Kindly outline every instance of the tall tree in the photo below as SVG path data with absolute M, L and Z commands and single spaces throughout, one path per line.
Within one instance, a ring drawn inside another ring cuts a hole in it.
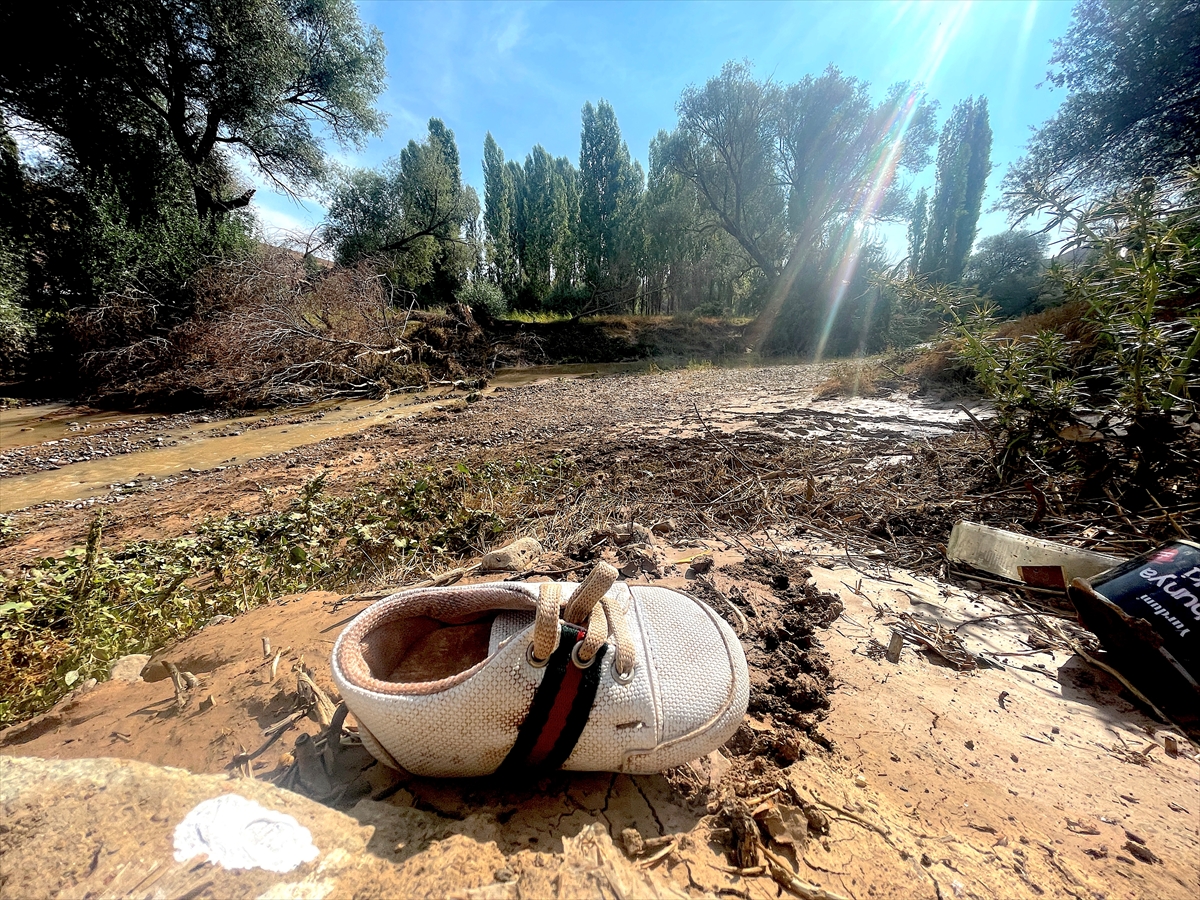
M 565 185 L 554 160 L 541 145 L 536 145 L 526 159 L 523 187 L 524 270 L 532 297 L 539 305 L 549 293 L 552 286 L 554 261 L 561 255 L 561 245 L 567 234 L 569 213 Z
M 487 237 L 487 264 L 491 275 L 510 300 L 515 292 L 519 274 L 519 266 L 514 245 L 514 221 L 517 201 L 512 177 L 505 163 L 503 151 L 499 148 L 490 132 L 485 137 L 483 163 L 485 187 L 484 225 Z
M 714 314 L 733 311 L 746 292 L 748 270 L 753 268 L 742 249 L 719 224 L 699 195 L 695 185 L 670 166 L 671 136 L 664 130 L 651 141 L 649 155 L 650 169 L 643 203 L 644 219 L 644 271 L 647 281 L 641 304 L 643 312 L 656 314 L 698 309 Z
M 1005 187 L 1017 191 L 1026 183 L 1062 179 L 1074 188 L 1097 192 L 1131 184 L 1145 177 L 1162 177 L 1200 163 L 1200 3 L 1195 0 L 1161 0 L 1151 3 L 1131 3 L 1114 0 L 1081 0 L 1074 6 L 1072 25 L 1064 37 L 1055 41 L 1047 82 L 1068 93 L 1057 113 L 1037 130 L 1029 143 L 1027 155 L 1010 168 Z
M 478 199 L 473 187 L 463 185 L 457 148 L 453 133 L 437 118 L 430 119 L 426 141 L 410 140 L 399 156 L 388 161 L 381 170 L 354 169 L 341 173 L 331 189 L 327 233 L 344 264 L 369 256 L 388 257 L 398 278 L 405 286 L 416 289 L 445 272 L 452 284 L 461 279 L 470 265 L 467 235 L 479 214 Z
M 85 172 L 106 170 L 132 186 L 154 169 L 146 165 L 159 152 L 182 161 L 202 217 L 249 204 L 253 191 L 228 196 L 234 157 L 240 157 L 261 177 L 290 192 L 315 183 L 323 174 L 323 143 L 314 123 L 345 145 L 381 132 L 384 118 L 372 106 L 384 83 L 384 45 L 378 29 L 364 27 L 351 0 L 59 0 L 0 7 L 0 33 L 21 36 L 21 51 L 0 54 L 0 107 Z
M 632 160 L 627 146 L 621 135 L 614 110 L 607 101 L 601 100 L 595 107 L 589 102 L 583 106 L 579 171 L 580 219 L 580 237 L 588 278 L 594 284 L 617 284 L 630 277 L 637 204 L 643 189 L 644 176 L 640 166 Z
M 910 272 L 914 273 L 918 270 L 925 243 L 927 228 L 927 213 L 928 197 L 926 189 L 922 187 L 914 199 L 908 233 L 908 268 Z
M 678 103 L 679 124 L 672 141 L 672 167 L 694 184 L 717 220 L 762 272 L 771 299 L 762 319 L 768 325 L 806 264 L 817 264 L 821 247 L 841 241 L 856 225 L 901 214 L 906 207 L 904 190 L 894 177 L 898 167 L 917 172 L 929 163 L 934 107 L 906 85 L 894 85 L 879 103 L 871 101 L 868 84 L 843 75 L 835 67 L 785 88 L 756 80 L 747 65 L 730 62 L 701 88 L 688 87 Z M 827 253 L 823 265 L 838 265 Z
M 986 98 L 968 99 L 956 105 L 944 127 L 939 141 L 935 190 L 930 206 L 919 271 L 939 281 L 954 282 L 960 279 L 975 237 L 987 178 L 991 168 L 990 155 L 992 138 Z
M 562 231 L 557 242 L 557 251 L 553 263 L 555 271 L 555 286 L 575 288 L 581 273 L 580 242 L 580 213 L 579 172 L 566 156 L 555 159 L 555 169 L 561 183 L 566 215 Z

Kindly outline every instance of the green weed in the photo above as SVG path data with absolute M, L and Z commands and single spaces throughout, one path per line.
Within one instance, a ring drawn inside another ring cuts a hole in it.
M 470 467 L 463 462 L 440 470 L 411 465 L 380 485 L 361 485 L 348 496 L 328 496 L 323 475 L 309 483 L 286 509 L 207 520 L 185 536 L 164 540 L 131 542 L 111 551 L 103 545 L 103 518 L 94 520 L 85 546 L 27 565 L 13 578 L 0 577 L 0 727 L 48 708 L 76 684 L 90 677 L 105 679 L 110 662 L 126 654 L 151 651 L 193 633 L 217 614 L 236 615 L 288 592 L 340 588 L 368 579 L 394 583 L 445 566 L 445 556 L 478 551 L 521 523 L 525 511 L 551 499 L 571 476 L 556 463 L 537 465 L 521 460 Z

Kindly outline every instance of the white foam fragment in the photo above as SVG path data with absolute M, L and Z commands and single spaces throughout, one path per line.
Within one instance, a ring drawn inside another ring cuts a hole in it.
M 313 844 L 311 833 L 290 815 L 270 810 L 237 794 L 229 793 L 203 801 L 190 811 L 174 832 L 175 859 L 180 863 L 204 854 L 211 863 L 229 869 L 259 868 L 278 873 L 288 872 L 318 856 L 320 850 Z

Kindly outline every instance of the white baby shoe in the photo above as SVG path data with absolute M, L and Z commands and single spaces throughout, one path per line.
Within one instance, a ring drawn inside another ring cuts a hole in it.
M 673 590 L 615 582 L 616 570 L 600 562 L 583 583 L 494 583 L 403 591 L 371 605 L 346 628 L 333 648 L 332 673 L 339 690 L 357 721 L 364 744 L 382 763 L 423 776 L 472 776 L 532 769 L 560 769 L 650 774 L 701 757 L 727 741 L 741 722 L 748 704 L 749 678 L 743 648 L 731 628 L 704 603 Z

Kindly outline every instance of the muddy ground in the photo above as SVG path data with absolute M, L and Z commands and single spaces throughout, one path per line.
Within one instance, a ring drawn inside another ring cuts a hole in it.
M 108 508 L 108 541 L 183 534 L 204 516 L 259 509 L 266 491 L 283 500 L 324 470 L 334 491 L 385 476 L 401 461 L 565 456 L 587 473 L 605 516 L 624 512 L 650 523 L 679 518 L 634 560 L 628 548 L 602 548 L 630 578 L 699 593 L 740 632 L 751 664 L 753 690 L 747 722 L 718 754 L 657 777 L 553 774 L 532 785 L 397 777 L 352 749 L 331 771 L 301 765 L 320 724 L 305 717 L 290 721 L 270 745 L 264 732 L 296 711 L 298 666 L 331 691 L 327 658 L 337 633 L 365 603 L 322 592 L 287 597 L 162 650 L 139 682 L 105 682 L 0 736 L 0 753 L 54 758 L 113 757 L 276 782 L 338 807 L 374 829 L 367 852 L 401 872 L 408 895 L 445 895 L 457 884 L 503 898 L 556 895 L 544 875 L 569 840 L 597 821 L 617 839 L 629 827 L 653 847 L 635 855 L 657 884 L 686 894 L 776 898 L 784 889 L 769 867 L 738 870 L 730 849 L 731 809 L 757 814 L 758 839 L 807 883 L 844 897 L 1192 897 L 1200 888 L 1200 758 L 1186 740 L 1176 756 L 1164 750 L 1169 727 L 1147 717 L 1109 676 L 1086 665 L 1069 647 L 1084 636 L 1064 611 L 946 573 L 937 545 L 959 516 L 1021 523 L 1035 507 L 1033 497 L 989 491 L 951 478 L 940 447 L 967 461 L 984 456 L 967 414 L 906 399 L 815 402 L 811 396 L 827 373 L 818 367 L 779 367 L 557 380 L 486 394 L 478 404 L 448 399 L 436 409 L 270 456 L 123 488 L 92 498 L 15 512 L 18 536 L 0 549 L 0 563 L 15 574 L 35 557 L 81 543 L 97 505 Z M 906 643 L 897 664 L 882 658 L 893 625 L 960 634 L 972 666 L 960 669 L 918 644 Z M 165 661 L 199 677 L 180 710 Z M 56 885 L 81 896 L 93 887 L 85 870 Z M 262 639 L 282 652 L 273 677 Z M 690 565 L 699 554 L 715 558 L 705 574 Z M 550 511 L 529 530 L 552 533 Z M 801 501 L 808 512 L 803 521 L 787 516 Z

